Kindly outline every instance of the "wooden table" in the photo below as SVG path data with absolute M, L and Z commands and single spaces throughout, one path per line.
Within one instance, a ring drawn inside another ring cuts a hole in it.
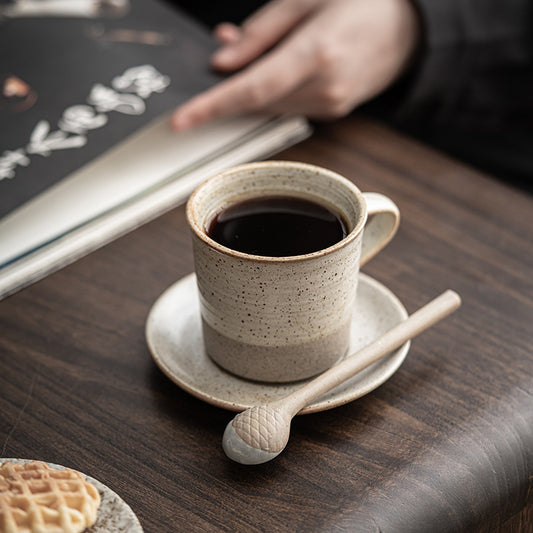
M 144 324 L 152 304 L 166 287 L 193 270 L 190 238 L 182 206 L 0 303 L 0 457 L 32 458 L 57 463 L 85 472 L 118 493 L 133 508 L 147 533 L 207 531 L 330 531 L 370 532 L 533 531 L 533 197 L 475 171 L 360 116 L 317 128 L 312 138 L 276 156 L 281 159 L 303 160 L 333 169 L 354 180 L 362 190 L 383 192 L 393 198 L 401 208 L 402 222 L 395 240 L 363 270 L 393 290 L 410 313 L 449 287 L 459 292 L 465 301 L 459 311 L 415 340 L 404 364 L 384 385 L 357 401 L 332 410 L 295 418 L 288 448 L 274 461 L 254 468 L 229 462 L 220 446 L 223 429 L 234 414 L 198 400 L 174 385 L 155 365 L 145 342 Z

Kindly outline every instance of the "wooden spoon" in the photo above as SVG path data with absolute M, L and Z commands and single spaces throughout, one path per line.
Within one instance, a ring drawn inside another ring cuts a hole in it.
M 416 336 L 456 310 L 462 304 L 458 294 L 451 290 L 447 290 L 370 344 L 323 373 L 286 397 L 267 404 L 252 407 L 238 414 L 226 427 L 222 441 L 223 449 L 228 457 L 242 464 L 260 464 L 275 458 L 285 447 L 289 438 L 291 420 L 301 410 L 318 397 L 337 386 L 393 351 L 409 340 Z

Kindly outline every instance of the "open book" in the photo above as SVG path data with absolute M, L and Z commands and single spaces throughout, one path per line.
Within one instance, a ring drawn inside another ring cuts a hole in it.
M 208 32 L 179 12 L 155 0 L 68 0 L 20 0 L 0 5 L 0 48 L 8 51 L 9 62 L 0 77 L 0 299 L 182 203 L 196 185 L 214 173 L 235 164 L 264 158 L 305 137 L 311 132 L 306 121 L 298 117 L 247 116 L 221 120 L 181 134 L 170 131 L 167 114 L 181 102 L 219 80 L 209 69 L 209 57 L 214 47 Z

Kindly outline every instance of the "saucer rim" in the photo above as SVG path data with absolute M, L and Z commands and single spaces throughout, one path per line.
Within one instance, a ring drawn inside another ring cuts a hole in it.
M 196 277 L 195 273 L 191 272 L 176 281 L 166 288 L 155 301 L 148 314 L 145 326 L 145 339 L 153 360 L 166 377 L 183 390 L 194 397 L 211 405 L 238 413 L 255 405 L 244 402 L 237 402 L 215 397 L 199 387 L 194 387 L 174 373 L 166 364 L 163 356 L 159 354 L 155 344 L 151 339 L 151 331 L 155 322 L 154 317 L 163 301 L 182 284 L 185 285 L 189 283 Z M 326 399 L 318 398 L 299 412 L 297 415 L 317 413 L 347 404 L 372 392 L 391 378 L 403 363 L 412 343 L 409 340 L 382 360 L 394 359 L 394 363 L 377 380 L 373 379 L 366 387 L 349 389 L 340 396 Z M 383 293 L 400 315 L 400 321 L 405 320 L 408 316 L 407 310 L 397 296 L 386 286 L 367 274 L 359 272 L 359 281 L 371 286 L 375 290 Z M 249 384 L 254 382 L 230 373 L 213 362 L 214 366 L 222 376 L 226 376 Z M 279 388 L 290 386 L 295 383 L 300 383 L 302 386 L 314 378 L 309 378 L 299 382 L 283 383 L 278 384 Z M 276 383 L 257 383 L 258 386 L 276 387 Z

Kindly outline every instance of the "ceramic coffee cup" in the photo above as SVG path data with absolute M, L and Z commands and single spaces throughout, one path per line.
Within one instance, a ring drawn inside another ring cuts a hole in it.
M 349 180 L 330 170 L 303 163 L 283 161 L 269 161 L 242 165 L 226 170 L 207 180 L 194 191 L 187 204 L 187 218 L 192 231 L 194 258 L 200 302 L 204 341 L 207 354 L 219 365 L 230 372 L 244 378 L 270 382 L 288 382 L 311 377 L 329 368 L 345 355 L 349 344 L 350 328 L 356 295 L 359 268 L 385 246 L 396 232 L 399 222 L 399 209 L 389 198 L 377 193 L 363 193 Z M 348 235 L 330 246 L 311 253 L 281 257 L 254 255 L 237 251 L 218 243 L 209 236 L 208 231 L 213 219 L 228 206 L 244 200 L 264 196 L 293 196 L 314 201 L 329 206 L 341 215 L 347 226 Z

